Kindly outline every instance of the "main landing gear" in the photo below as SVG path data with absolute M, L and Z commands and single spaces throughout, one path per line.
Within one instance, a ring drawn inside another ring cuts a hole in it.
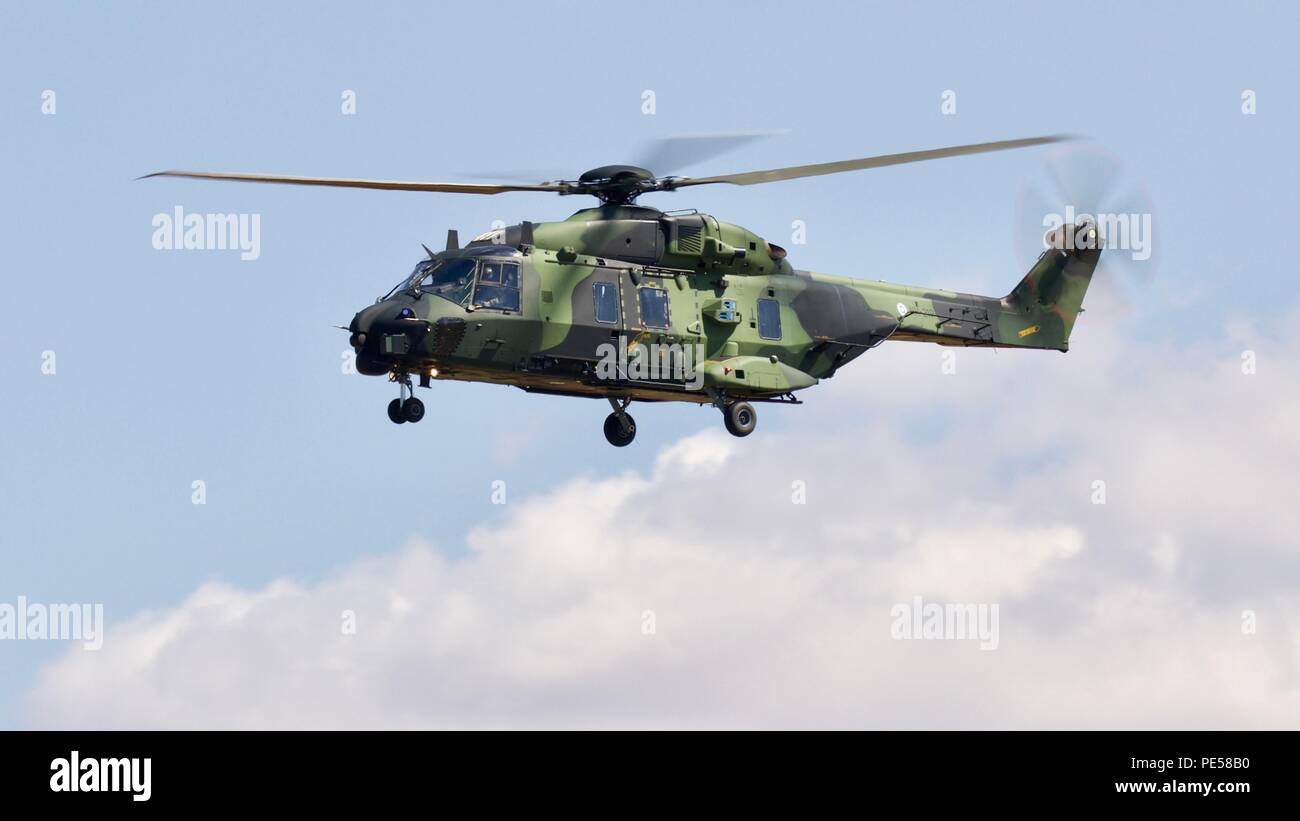
M 399 397 L 390 402 L 387 409 L 389 419 L 396 424 L 401 424 L 406 422 L 417 423 L 423 419 L 425 414 L 425 407 L 421 400 L 413 396 L 413 390 L 409 374 L 394 374 L 391 378 L 399 383 Z
M 636 424 L 632 416 L 625 411 L 631 402 L 631 398 L 621 400 L 611 397 L 606 397 L 614 411 L 604 421 L 604 434 L 608 442 L 616 447 L 625 447 L 632 442 L 636 434 Z M 749 402 L 730 400 L 721 394 L 714 395 L 716 406 L 721 409 L 726 429 L 734 436 L 743 437 L 752 433 L 756 426 L 757 416 L 755 409 Z
M 727 396 L 723 391 L 709 390 L 709 395 L 714 406 L 721 410 L 725 427 L 733 436 L 740 437 L 748 436 L 756 427 L 757 415 L 753 406 L 748 402 L 736 400 Z
M 608 442 L 616 447 L 623 447 L 631 443 L 635 437 L 636 431 L 636 425 L 632 416 L 625 411 L 632 399 L 626 399 L 621 402 L 613 397 L 607 397 L 613 411 L 606 419 L 604 423 L 604 433 Z
M 725 428 L 734 436 L 741 437 L 749 435 L 754 429 L 756 425 L 756 411 L 750 403 L 742 401 L 733 401 L 722 407 Z

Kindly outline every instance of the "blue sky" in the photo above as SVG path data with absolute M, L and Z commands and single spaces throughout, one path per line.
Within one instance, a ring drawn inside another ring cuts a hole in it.
M 517 499 L 575 478 L 647 471 L 659 449 L 720 421 L 694 406 L 643 407 L 635 447 L 615 451 L 599 435 L 604 406 L 481 385 L 444 385 L 423 394 L 430 414 L 418 428 L 392 426 L 382 412 L 392 392 L 384 381 L 340 373 L 346 335 L 333 328 L 385 291 L 454 226 L 464 238 L 500 221 L 561 219 L 586 202 L 529 193 L 485 198 L 133 179 L 166 167 L 403 179 L 460 180 L 480 171 L 590 167 L 629 160 L 643 140 L 683 133 L 770 130 L 785 132 L 685 173 L 712 174 L 1050 133 L 1084 134 L 1122 162 L 1125 180 L 1145 188 L 1155 213 L 1158 272 L 1121 316 L 1079 325 L 1077 344 L 1111 333 L 1135 344 L 1224 346 L 1240 324 L 1269 339 L 1292 336 L 1300 80 L 1293 39 L 1300 11 L 1285 2 L 1189 12 L 1183 4 L 932 4 L 501 2 L 497 4 L 145 4 L 9 6 L 0 29 L 0 173 L 4 196 L 0 416 L 0 600 L 102 601 L 112 622 L 173 604 L 209 579 L 255 588 L 281 576 L 310 583 L 362 555 L 387 553 L 414 535 L 456 554 L 466 529 L 504 515 L 488 501 L 491 481 L 504 478 Z M 1017 195 L 1043 174 L 1047 150 L 1034 149 L 755 187 L 714 186 L 645 198 L 648 205 L 705 210 L 789 246 L 796 267 L 992 294 L 1005 293 L 1021 274 L 1027 249 L 1017 246 Z M 154 251 L 151 218 L 178 205 L 194 211 L 261 214 L 261 259 L 245 263 L 235 253 Z M 61 645 L 0 643 L 0 724 L 25 726 L 22 700 L 38 668 L 65 651 Z M 865 412 L 825 384 L 800 408 L 764 409 L 760 435 L 834 426 Z M 894 421 L 917 438 L 950 423 L 953 408 Z M 791 221 L 806 222 L 808 244 L 790 247 Z M 193 480 L 207 482 L 207 505 L 190 504 Z M 356 91 L 357 115 L 340 114 L 342 91 Z M 957 92 L 957 116 L 940 113 L 941 93 Z M 1257 114 L 1241 114 L 1242 90 L 1257 93 Z M 57 353 L 57 375 L 40 373 L 44 350 Z M 57 114 L 41 114 L 43 90 L 57 93 Z M 656 93 L 656 113 L 641 113 L 645 89 Z M 853 366 L 870 370 L 883 348 Z

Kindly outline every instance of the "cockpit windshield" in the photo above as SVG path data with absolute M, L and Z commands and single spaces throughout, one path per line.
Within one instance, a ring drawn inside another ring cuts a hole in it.
M 417 273 L 412 280 L 418 287 L 420 291 L 438 296 L 457 304 L 464 304 L 467 300 L 474 283 L 475 261 L 471 259 L 459 258 L 455 259 L 431 261 L 422 272 L 417 265 Z
M 395 285 L 380 301 L 391 299 L 401 291 L 412 289 L 423 275 L 436 261 L 426 259 L 417 263 L 413 271 Z
M 474 284 L 475 263 L 473 259 L 451 259 L 423 260 L 416 265 L 411 275 L 398 284 L 387 296 L 390 297 L 401 290 L 417 288 L 421 291 L 447 299 L 457 304 L 465 304 Z
M 410 275 L 396 286 L 384 299 L 391 298 L 400 291 L 417 289 L 421 292 L 441 297 L 471 310 L 475 308 L 489 308 L 504 311 L 517 312 L 520 308 L 519 264 L 515 261 L 489 260 L 462 257 L 450 259 L 432 259 L 419 261 Z M 477 269 L 479 284 L 475 287 Z M 473 293 L 473 306 L 468 304 Z

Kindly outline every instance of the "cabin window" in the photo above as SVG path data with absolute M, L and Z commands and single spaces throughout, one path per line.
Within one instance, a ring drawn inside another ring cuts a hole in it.
M 779 303 L 773 299 L 759 299 L 757 307 L 759 337 L 763 339 L 778 340 L 782 337 L 781 331 L 780 308 Z
M 480 265 L 478 283 L 474 293 L 474 303 L 475 307 L 507 311 L 520 311 L 519 263 L 484 260 Z
M 594 282 L 593 287 L 593 296 L 595 320 L 600 323 L 612 324 L 617 322 L 618 316 L 618 290 L 616 284 L 611 282 Z
M 646 287 L 639 290 L 639 301 L 642 324 L 648 327 L 667 328 L 669 324 L 667 291 L 663 289 Z

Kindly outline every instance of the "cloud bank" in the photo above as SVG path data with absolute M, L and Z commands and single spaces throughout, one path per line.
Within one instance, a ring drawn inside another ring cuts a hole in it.
M 1242 343 L 1191 352 L 1128 346 L 1104 336 L 1069 356 L 957 351 L 957 374 L 942 375 L 937 349 L 899 344 L 874 352 L 808 397 L 822 407 L 789 411 L 790 433 L 763 431 L 741 441 L 711 428 L 659 452 L 652 471 L 562 481 L 547 493 L 512 502 L 464 537 L 464 552 L 417 537 L 404 546 L 366 545 L 375 555 L 352 562 L 316 585 L 280 579 L 254 591 L 207 583 L 174 607 L 111 626 L 100 652 L 71 651 L 42 671 L 28 699 L 32 725 L 44 727 L 356 728 L 531 727 L 686 727 L 1081 728 L 1300 727 L 1299 507 L 1292 497 L 1300 444 L 1300 385 L 1285 363 L 1297 361 L 1295 347 L 1259 343 L 1257 373 L 1242 373 Z M 898 641 L 890 637 L 891 608 L 916 596 L 935 602 L 996 603 L 1000 611 L 1000 642 L 993 652 L 965 640 Z

